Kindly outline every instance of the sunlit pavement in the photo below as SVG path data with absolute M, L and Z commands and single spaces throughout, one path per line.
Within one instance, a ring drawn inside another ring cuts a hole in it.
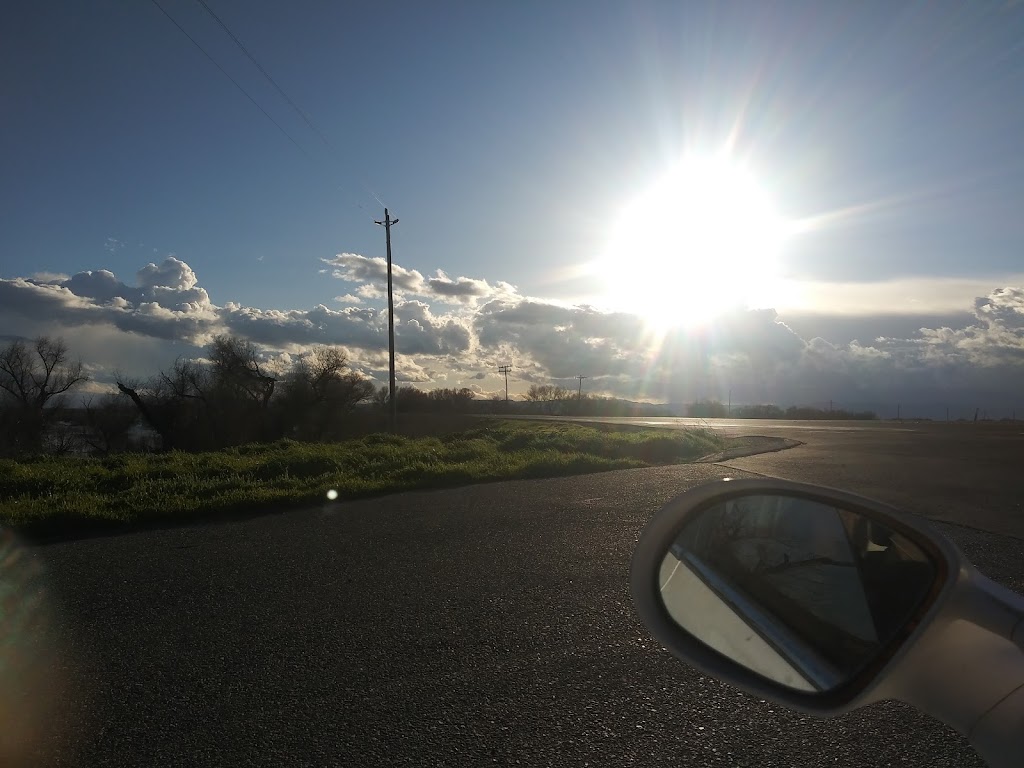
M 725 466 L 796 481 L 832 486 L 882 500 L 929 518 L 1024 538 L 1024 436 L 1024 422 L 986 422 L 810 421 L 642 418 L 638 419 L 599 419 L 606 422 L 677 428 L 702 425 L 730 437 L 758 435 L 793 438 L 804 443 L 792 449 L 723 461 Z

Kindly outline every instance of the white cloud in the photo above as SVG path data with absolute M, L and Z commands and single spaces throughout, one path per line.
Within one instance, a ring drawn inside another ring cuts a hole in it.
M 381 257 L 370 257 L 349 253 L 342 253 L 330 259 L 321 259 L 324 263 L 336 267 L 331 274 L 338 279 L 354 283 L 367 283 L 378 288 L 386 288 L 387 278 L 387 261 Z M 417 294 L 421 294 L 425 286 L 425 281 L 422 274 L 415 270 L 411 270 L 392 264 L 392 282 L 395 289 Z
M 493 286 L 485 280 L 466 277 L 451 278 L 443 270 L 437 270 L 434 276 L 427 278 L 417 270 L 407 269 L 392 263 L 392 282 L 394 291 L 421 297 L 428 297 L 448 303 L 473 303 L 485 297 L 513 293 L 515 288 L 506 283 L 499 283 Z M 343 253 L 321 261 L 333 267 L 332 276 L 345 282 L 361 284 L 356 294 L 365 298 L 378 298 L 385 295 L 387 280 L 387 260 L 380 257 L 368 257 L 351 253 Z
M 64 273 L 54 272 L 43 271 L 34 273 L 30 277 L 30 279 L 36 282 L 43 283 L 58 283 L 67 280 L 70 276 Z
M 386 297 L 386 292 L 374 285 L 368 284 L 363 284 L 357 288 L 356 293 L 359 298 L 370 300 L 378 299 L 382 299 Z
M 530 383 L 569 383 L 578 373 L 588 376 L 587 390 L 640 400 L 685 401 L 701 397 L 725 397 L 731 390 L 734 402 L 755 401 L 860 403 L 913 398 L 1014 403 L 1024 389 L 1024 289 L 1011 287 L 988 290 L 947 323 L 941 315 L 893 314 L 859 320 L 850 315 L 799 316 L 793 327 L 780 321 L 773 310 L 729 310 L 701 326 L 654 332 L 637 315 L 524 297 L 512 285 L 437 273 L 433 278 L 395 264 L 396 284 L 401 288 L 395 306 L 399 379 L 425 386 L 461 386 L 460 382 L 495 382 L 497 364 L 513 363 L 512 392 Z M 229 302 L 215 304 L 188 263 L 173 256 L 139 269 L 134 285 L 127 285 L 106 269 L 0 280 L 0 321 L 6 335 L 64 334 L 77 354 L 100 369 L 148 374 L 179 354 L 194 355 L 217 333 L 233 333 L 252 340 L 270 355 L 297 355 L 320 343 L 345 346 L 354 368 L 385 382 L 387 378 L 387 312 L 380 303 L 384 261 L 343 253 L 327 262 L 356 288 L 335 301 L 353 305 L 335 309 L 321 305 L 306 309 L 265 309 Z

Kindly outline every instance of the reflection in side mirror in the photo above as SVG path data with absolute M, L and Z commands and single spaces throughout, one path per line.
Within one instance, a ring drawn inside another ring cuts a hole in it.
M 858 676 L 906 626 L 926 598 L 936 578 L 936 567 L 922 549 L 908 538 L 859 513 L 782 493 L 748 495 L 720 502 L 690 517 L 662 560 L 658 581 L 661 599 L 669 616 L 679 627 L 719 653 L 763 677 L 796 690 L 811 693 L 833 690 Z

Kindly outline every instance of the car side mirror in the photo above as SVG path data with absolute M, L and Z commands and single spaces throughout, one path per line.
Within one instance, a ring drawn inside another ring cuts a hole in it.
M 885 698 L 903 700 L 956 728 L 994 765 L 1018 764 L 1024 737 L 998 723 L 1024 720 L 1024 599 L 980 575 L 949 541 L 920 520 L 877 502 L 836 490 L 772 479 L 732 479 L 700 486 L 673 499 L 653 516 L 640 536 L 632 561 L 631 590 L 635 609 L 655 637 L 676 656 L 704 672 L 758 696 L 810 714 L 833 715 Z
M 909 631 L 920 622 L 945 579 L 944 561 L 926 539 L 896 529 L 898 524 L 836 500 L 758 490 L 718 497 L 689 511 L 661 554 L 657 570 L 657 595 L 663 616 L 675 626 L 728 661 L 781 686 L 807 693 L 831 692 L 858 683 L 901 645 Z

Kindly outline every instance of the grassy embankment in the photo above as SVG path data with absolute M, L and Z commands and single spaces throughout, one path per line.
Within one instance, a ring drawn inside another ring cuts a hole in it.
M 0 460 L 0 523 L 27 531 L 65 526 L 88 527 L 122 523 L 195 519 L 220 513 L 324 502 L 328 490 L 336 491 L 338 500 L 414 489 L 439 488 L 510 479 L 550 477 L 691 461 L 721 449 L 722 439 L 710 431 L 614 430 L 563 423 L 489 421 L 467 430 L 439 437 L 409 437 L 384 433 L 327 445 L 286 441 L 248 445 L 208 453 L 122 454 L 103 458 L 43 457 L 24 460 Z

